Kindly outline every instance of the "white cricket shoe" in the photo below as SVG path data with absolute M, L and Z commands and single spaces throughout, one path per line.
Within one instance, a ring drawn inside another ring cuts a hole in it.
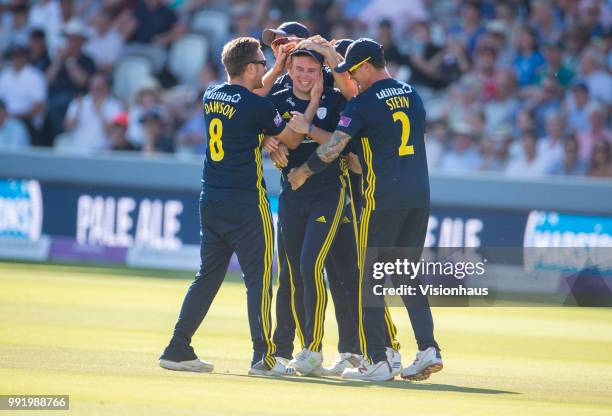
M 402 370 L 401 355 L 397 350 L 387 347 L 386 352 L 387 360 L 391 366 L 393 375 L 395 376 L 399 375 Z
M 325 376 L 341 376 L 345 369 L 351 369 L 359 367 L 364 356 L 360 355 L 351 353 L 340 353 L 338 357 L 330 367 L 324 368 L 322 374 Z
M 417 352 L 415 360 L 412 364 L 401 371 L 401 378 L 413 381 L 422 381 L 428 379 L 431 374 L 441 371 L 443 368 L 443 364 L 442 359 L 437 356 L 437 351 L 435 347 L 430 347 L 425 350 Z
M 377 362 L 376 364 L 370 364 L 367 360 L 363 360 L 361 364 L 358 368 L 349 369 L 345 369 L 342 374 L 342 379 L 353 380 L 376 381 L 390 381 L 394 379 L 390 363 L 386 360 Z
M 322 369 L 323 356 L 322 353 L 309 350 L 305 348 L 297 354 L 294 359 L 290 361 L 289 365 L 297 370 L 300 374 L 305 375 L 311 375 L 318 376 L 322 375 L 323 370 Z
M 271 368 L 262 360 L 253 365 L 248 371 L 248 375 L 278 376 L 295 376 L 296 374 L 295 369 L 286 366 L 277 359 L 276 360 L 275 365 Z
M 204 372 L 212 372 L 214 368 L 213 364 L 202 360 L 198 358 L 187 361 L 182 361 L 178 362 L 164 359 L 159 359 L 159 365 L 163 368 L 170 370 L 179 371 Z
M 275 357 L 277 361 L 284 365 L 286 368 L 289 364 L 290 360 L 286 358 L 282 357 Z

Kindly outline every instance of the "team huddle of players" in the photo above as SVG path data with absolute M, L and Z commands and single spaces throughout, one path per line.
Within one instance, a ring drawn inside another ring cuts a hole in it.
M 364 307 L 364 293 L 370 293 L 369 262 L 383 260 L 394 255 L 382 247 L 417 247 L 416 258 L 423 246 L 429 210 L 429 185 L 424 145 L 425 111 L 418 95 L 410 86 L 392 79 L 385 69 L 382 46 L 370 39 L 329 41 L 310 34 L 306 27 L 294 21 L 263 31 L 262 40 L 273 49 L 277 61 L 269 71 L 258 41 L 252 38 L 238 38 L 225 45 L 222 56 L 229 82 L 206 89 L 203 106 L 208 138 L 200 202 L 201 230 L 201 267 L 184 300 L 171 341 L 160 358 L 160 366 L 172 370 L 211 372 L 214 366 L 196 357 L 190 341 L 206 314 L 224 278 L 232 253 L 236 253 L 244 274 L 253 351 L 249 375 L 295 375 L 330 376 L 373 381 L 389 380 L 398 375 L 410 380 L 423 380 L 443 368 L 439 350 L 433 335 L 433 322 L 427 298 L 404 299 L 419 348 L 415 362 L 403 369 L 395 328 L 386 305 Z M 266 194 L 261 157 L 263 148 L 282 172 L 276 240 L 280 282 L 276 296 L 276 327 L 272 334 L 271 316 L 274 237 L 271 212 Z M 339 335 L 337 360 L 323 368 L 322 341 L 327 300 L 326 276 L 333 299 Z M 296 334 L 301 350 L 293 356 Z

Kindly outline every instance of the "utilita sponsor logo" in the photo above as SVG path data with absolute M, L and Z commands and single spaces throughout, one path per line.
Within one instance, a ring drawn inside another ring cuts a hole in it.
M 41 235 L 43 216 L 43 207 L 41 189 L 39 182 L 34 180 L 0 180 L 0 236 L 26 238 L 32 241 L 38 241 Z

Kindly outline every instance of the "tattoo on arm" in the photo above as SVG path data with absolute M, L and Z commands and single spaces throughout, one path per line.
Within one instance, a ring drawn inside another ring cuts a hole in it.
M 322 145 L 317 148 L 317 154 L 321 160 L 325 163 L 330 163 L 339 157 L 341 153 L 351 139 L 351 136 L 343 132 L 335 131 L 332 135 L 329 141 Z

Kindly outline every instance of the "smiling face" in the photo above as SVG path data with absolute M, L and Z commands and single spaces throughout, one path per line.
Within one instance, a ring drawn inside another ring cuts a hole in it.
M 315 82 L 321 74 L 321 65 L 318 61 L 311 57 L 306 55 L 300 55 L 296 56 L 293 56 L 289 65 L 288 70 L 289 75 L 293 82 L 293 87 L 295 91 L 301 94 L 309 94 Z

